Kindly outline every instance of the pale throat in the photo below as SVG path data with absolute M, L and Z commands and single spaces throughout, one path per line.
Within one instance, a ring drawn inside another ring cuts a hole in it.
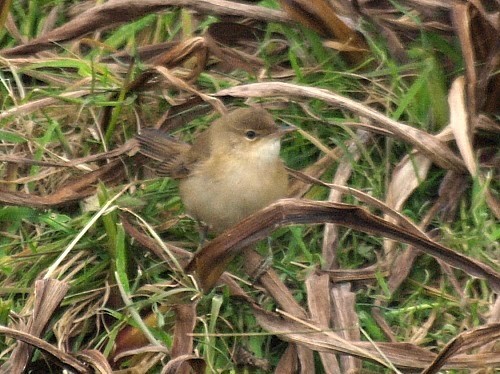
M 242 184 L 247 184 L 256 178 L 260 178 L 264 175 L 276 172 L 277 169 L 282 168 L 282 162 L 279 155 L 280 151 L 280 140 L 276 137 L 270 137 L 253 142 L 246 141 L 237 143 L 229 148 L 226 147 L 223 152 L 217 154 L 205 162 L 203 168 L 199 168 L 194 172 L 213 175 L 212 170 L 220 170 L 221 174 L 217 173 L 217 179 L 225 180 L 229 186 L 234 186 Z M 263 183 L 260 179 L 258 183 Z
M 280 148 L 280 140 L 276 137 L 277 138 L 263 139 L 258 142 L 254 144 L 250 144 L 249 147 L 245 147 L 245 151 L 238 156 L 245 158 L 249 161 L 263 164 L 276 162 L 279 158 Z

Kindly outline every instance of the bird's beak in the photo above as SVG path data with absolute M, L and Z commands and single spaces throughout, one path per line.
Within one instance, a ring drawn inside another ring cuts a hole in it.
M 297 127 L 292 125 L 282 125 L 284 126 L 280 126 L 277 132 L 277 135 L 281 137 L 282 136 L 288 133 L 293 132 L 297 130 Z

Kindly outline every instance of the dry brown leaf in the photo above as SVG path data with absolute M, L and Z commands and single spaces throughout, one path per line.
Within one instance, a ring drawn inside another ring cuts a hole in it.
M 129 355 L 134 355 L 138 353 L 138 351 L 147 352 L 152 352 L 158 347 L 159 351 L 165 353 L 166 348 L 159 346 L 151 346 L 148 339 L 145 335 L 141 328 L 130 325 L 127 325 L 120 330 L 117 334 L 113 351 L 109 358 L 111 362 L 116 362 L 122 358 Z M 150 327 L 156 327 L 158 324 L 157 314 L 153 312 L 149 312 L 143 319 L 144 325 Z M 162 304 L 159 309 L 159 313 L 165 313 L 172 308 L 168 305 Z
M 60 188 L 52 194 L 47 196 L 40 196 L 17 192 L 0 191 L 0 202 L 8 205 L 27 206 L 38 208 L 45 208 L 70 205 L 87 197 L 95 193 L 98 181 L 111 185 L 121 182 L 126 175 L 125 167 L 121 160 L 114 160 L 104 166 L 96 170 L 83 175 Z
M 140 61 L 152 61 L 158 56 L 164 55 L 170 51 L 174 48 L 179 45 L 179 41 L 169 41 L 165 42 L 146 45 L 138 45 L 136 51 L 134 51 L 134 55 L 137 56 Z M 100 62 L 105 63 L 109 65 L 113 64 L 117 61 L 127 64 L 131 64 L 133 62 L 134 58 L 127 49 L 122 51 L 116 51 L 110 55 L 101 57 Z M 109 49 L 111 47 L 101 44 L 100 42 L 99 47 L 101 48 L 105 48 Z M 88 43 L 97 43 L 94 39 Z
M 171 351 L 172 358 L 180 357 L 184 355 L 191 355 L 193 352 L 193 338 L 192 334 L 196 323 L 196 306 L 195 302 L 190 304 L 178 304 L 173 307 L 176 317 L 174 331 L 174 336 Z M 186 369 L 177 371 L 180 374 L 187 372 Z
M 191 368 L 194 373 L 202 373 L 206 372 L 206 364 L 204 359 L 194 355 L 184 355 L 171 359 L 163 369 L 161 373 L 164 374 L 173 374 L 182 373 L 183 368 L 187 365 L 187 369 Z
M 8 156 L 4 155 L 0 155 L 0 162 L 5 162 L 26 165 L 36 165 L 45 166 L 66 168 L 82 166 L 83 164 L 102 160 L 107 160 L 131 153 L 136 153 L 138 145 L 136 139 L 131 139 L 121 146 L 117 148 L 107 152 L 96 153 L 91 155 L 66 161 L 57 162 L 36 160 L 20 157 L 13 155 Z M 83 170 L 92 171 L 90 168 L 86 167 Z
M 71 370 L 77 373 L 91 374 L 89 368 L 71 355 L 61 350 L 56 348 L 45 341 L 30 334 L 6 327 L 0 325 L 0 333 L 9 336 L 38 349 L 52 358 L 53 362 L 64 368 Z M 9 367 L 2 366 L 0 369 L 0 374 L 10 374 L 15 372 L 19 373 L 23 371 L 15 371 Z
M 92 92 L 89 90 L 79 90 L 60 94 L 58 97 L 51 97 L 40 99 L 3 111 L 0 115 L 0 120 L 7 118 L 11 116 L 16 116 L 28 114 L 38 110 L 60 102 L 62 99 L 69 98 L 78 98 L 89 94 Z
M 132 356 L 136 356 L 136 359 L 140 354 L 140 360 L 144 361 L 146 356 L 152 356 L 157 357 L 158 361 L 162 359 L 166 356 L 170 354 L 168 348 L 157 345 L 147 344 L 136 349 L 132 349 L 125 351 L 121 352 L 115 356 L 111 357 L 112 360 L 118 362 L 122 359 L 128 357 Z M 155 362 L 148 362 L 148 367 L 142 369 L 139 373 L 141 373 L 155 365 Z M 134 365 L 137 367 L 141 367 L 140 363 L 139 365 Z M 133 368 L 131 372 L 136 372 Z M 124 373 L 128 374 L 128 372 Z
M 222 102 L 218 99 L 205 94 L 199 90 L 188 84 L 188 83 L 172 74 L 167 68 L 161 66 L 157 66 L 153 68 L 170 84 L 174 87 L 182 91 L 188 92 L 194 95 L 198 96 L 204 101 L 212 105 L 218 112 L 222 114 L 228 112 Z
M 304 346 L 323 352 L 342 352 L 373 360 L 373 355 L 379 356 L 379 348 L 389 360 L 399 367 L 408 368 L 423 368 L 427 366 L 436 358 L 434 354 L 409 344 L 398 343 L 393 345 L 386 343 L 377 343 L 378 347 L 375 349 L 371 343 L 359 342 L 344 342 L 333 333 L 319 332 L 324 329 L 308 322 L 307 327 L 315 326 L 314 330 L 306 333 L 304 325 L 291 325 L 279 318 L 275 323 L 270 323 L 268 316 L 262 320 L 262 311 L 254 306 L 259 323 L 265 328 L 286 340 L 299 343 L 299 349 L 304 349 Z M 479 367 L 480 360 L 490 363 L 498 362 L 498 357 L 490 354 L 478 356 L 456 356 L 445 366 L 451 368 L 470 367 Z M 265 284 L 266 289 L 270 289 L 273 297 L 279 292 L 290 293 L 286 287 L 281 288 L 273 284 L 273 282 L 280 282 L 279 277 L 272 282 L 265 273 L 260 279 L 260 283 Z M 233 295 L 237 296 L 253 305 L 252 301 L 235 282 L 224 276 L 223 280 L 227 284 Z M 290 294 L 292 304 L 297 304 L 290 309 L 291 304 L 287 302 L 283 303 L 290 310 L 296 318 L 303 319 L 306 315 Z M 262 261 L 257 253 L 251 262 L 258 268 Z M 288 357 L 285 361 L 289 364 L 294 361 Z M 283 368 L 283 359 L 279 367 Z M 318 331 L 319 336 L 313 336 Z M 249 257 L 245 257 L 247 263 Z M 296 334 L 291 332 L 296 330 Z M 381 362 L 377 358 L 375 361 Z
M 413 263 L 414 261 L 420 253 L 415 248 L 411 247 L 405 251 L 397 255 L 393 260 L 391 264 L 391 269 L 390 276 L 387 281 L 389 290 L 393 292 L 399 288 L 399 287 L 404 281 L 408 276 L 413 268 Z
M 0 28 L 2 28 L 3 29 L 5 22 L 6 21 L 10 11 L 10 7 L 12 3 L 12 0 L 8 0 L 6 1 L 2 1 L 0 4 Z
M 149 351 L 145 350 L 144 352 L 137 352 L 138 356 L 133 360 L 133 364 L 129 367 L 124 369 L 118 370 L 114 370 L 112 374 L 140 374 L 149 373 L 157 365 L 161 365 L 162 361 L 165 357 L 165 353 L 157 353 L 153 347 L 149 347 L 150 349 Z
M 360 147 L 364 147 L 368 143 L 374 138 L 370 133 L 362 130 L 358 130 L 357 135 L 358 135 L 357 139 L 351 141 L 351 144 L 347 145 L 347 153 L 349 156 L 345 156 L 340 161 L 334 176 L 332 184 L 345 186 L 352 173 L 352 161 L 356 162 L 361 156 L 361 152 Z M 333 269 L 338 267 L 336 260 L 337 245 L 338 239 L 338 228 L 334 225 L 326 224 L 324 230 L 322 249 L 322 257 L 324 262 L 323 269 Z M 332 188 L 329 194 L 328 201 L 333 202 L 341 202 L 341 199 L 344 192 Z
M 448 97 L 448 101 L 450 109 L 450 126 L 453 132 L 459 150 L 463 158 L 465 164 L 469 172 L 473 177 L 477 177 L 477 166 L 472 145 L 473 141 L 472 136 L 473 131 L 472 131 L 470 119 L 466 106 L 465 97 L 465 78 L 462 75 L 453 81 Z
M 494 304 L 490 308 L 490 314 L 488 320 L 485 322 L 488 324 L 500 324 L 500 298 L 497 298 Z M 478 349 L 478 353 L 498 352 L 500 348 L 499 344 L 500 340 L 489 342 Z M 473 374 L 486 374 L 483 370 L 481 373 L 476 372 Z
M 481 12 L 482 7 L 478 9 L 469 2 L 457 2 L 453 4 L 451 15 L 455 31 L 459 38 L 463 57 L 465 63 L 466 77 L 467 109 L 472 121 L 475 122 L 476 116 L 482 111 L 498 114 L 499 108 L 498 104 L 500 96 L 500 77 L 496 73 L 500 65 L 498 54 L 499 37 L 498 30 L 498 21 L 500 13 L 497 5 L 496 12 L 492 11 L 490 17 Z M 489 19 L 495 19 L 493 26 Z
M 485 192 L 486 198 L 486 203 L 487 201 L 489 207 L 497 219 L 500 220 L 500 199 L 493 195 L 489 190 Z
M 86 363 L 94 369 L 94 373 L 105 374 L 113 374 L 113 371 L 107 359 L 104 354 L 97 350 L 85 350 L 78 352 L 75 356 Z
M 206 42 L 204 37 L 194 37 L 189 39 L 181 41 L 177 43 L 171 44 L 171 48 L 164 52 L 156 55 L 146 60 L 146 64 L 153 66 L 159 65 L 164 67 L 171 68 L 180 66 L 194 56 L 201 57 L 202 62 L 197 64 L 204 68 L 205 66 L 207 47 Z M 193 75 L 197 77 L 197 74 Z M 150 46 L 151 48 L 155 46 Z
M 323 41 L 323 45 L 326 47 L 337 50 L 341 52 L 365 52 L 365 53 L 369 50 L 358 47 L 331 40 Z
M 308 297 L 307 301 L 311 319 L 317 323 L 317 325 L 324 327 L 328 327 L 330 322 L 330 295 L 328 291 L 329 289 L 329 276 L 326 274 L 319 274 L 312 272 L 306 279 L 305 284 Z
M 454 355 L 459 351 L 480 347 L 492 342 L 500 340 L 500 323 L 492 324 L 481 326 L 472 330 L 463 332 L 450 341 L 434 360 L 431 365 L 422 372 L 422 374 L 433 374 L 438 372 L 450 359 Z M 485 367 L 488 366 L 485 362 Z
M 330 277 L 326 274 L 321 274 L 311 273 L 307 278 L 305 283 L 306 287 L 308 307 L 311 318 L 317 325 L 327 329 L 330 327 L 331 310 L 330 292 L 329 294 L 330 282 Z M 323 366 L 324 372 L 330 374 L 339 374 L 341 373 L 338 361 L 335 355 L 330 353 L 320 352 L 320 356 Z
M 469 184 L 463 175 L 449 171 L 446 175 L 441 183 L 439 191 L 439 197 L 430 208 L 420 224 L 422 228 L 426 228 L 438 213 L 441 221 L 447 222 L 451 222 L 454 218 L 461 197 L 465 191 Z M 420 252 L 413 247 L 409 247 L 405 252 L 398 254 L 392 263 L 390 276 L 387 282 L 389 289 L 393 292 L 399 287 L 409 274 L 413 267 L 413 262 Z M 461 287 L 456 287 L 458 293 L 461 294 Z M 453 277 L 449 277 L 449 280 L 454 283 Z M 385 246 L 385 250 L 390 251 L 389 247 Z
M 299 371 L 299 367 L 297 359 L 297 344 L 290 343 L 281 358 L 278 364 L 274 373 L 277 374 L 283 374 L 296 373 Z
M 386 196 L 386 204 L 395 211 L 399 211 L 403 208 L 404 204 L 418 186 L 426 179 L 427 173 L 431 165 L 431 161 L 421 153 L 416 152 L 405 156 L 394 169 L 393 173 L 391 177 Z M 389 262 L 391 262 L 391 254 L 394 255 L 395 242 L 390 240 L 384 240 L 384 251 L 389 257 Z M 389 218 L 386 214 L 385 219 Z
M 15 22 L 14 17 L 12 13 L 8 12 L 7 17 L 5 24 L 5 28 L 13 38 L 15 40 L 20 43 L 24 43 L 27 42 L 27 38 L 20 31 Z M 3 2 L 4 5 L 8 2 Z
M 54 312 L 58 307 L 69 289 L 69 284 L 53 279 L 44 279 L 35 282 L 35 288 L 32 297 L 34 300 L 34 305 L 32 313 L 28 321 L 24 332 L 34 338 L 40 337 L 45 329 Z M 25 341 L 21 338 L 18 338 L 20 341 L 12 353 L 9 359 L 2 366 L 2 370 L 11 370 L 11 372 L 20 372 L 24 371 L 30 360 L 33 353 L 33 346 L 38 346 Z M 31 303 L 25 303 L 28 305 Z
M 59 14 L 63 6 L 59 5 L 55 5 L 50 11 L 43 23 L 43 27 L 40 33 L 40 35 L 46 34 L 47 33 L 51 31 L 55 26 L 57 22 L 60 15 Z
M 162 77 L 164 82 L 166 82 L 168 87 L 175 88 L 182 92 L 189 92 L 194 96 L 211 105 L 222 114 L 227 111 L 220 100 L 205 94 L 199 90 L 182 78 L 177 76 L 174 71 L 169 69 L 165 66 L 157 65 L 143 72 L 127 86 L 126 91 L 129 92 L 141 91 L 149 89 L 154 85 L 158 85 L 158 77 Z M 162 56 L 162 63 L 174 67 L 178 63 L 188 57 L 191 53 L 195 53 L 189 48 L 194 46 L 191 42 L 186 45 L 180 46 L 177 51 L 182 55 L 172 53 L 167 56 Z M 111 116 L 112 107 L 107 107 L 106 119 L 101 120 L 101 125 L 104 129 Z M 202 71 L 194 69 L 185 79 L 192 79 L 194 74 L 198 74 Z M 203 52 L 206 44 L 203 42 L 203 46 L 196 47 L 194 51 Z M 198 102 L 191 98 L 186 102 Z M 189 40 L 195 44 L 196 41 Z M 201 48 L 199 51 L 197 48 Z
M 335 352 L 344 353 L 369 360 L 385 366 L 387 365 L 381 357 L 377 354 L 373 354 L 369 351 L 359 346 L 358 342 L 351 342 L 342 338 L 332 331 L 323 328 L 308 320 L 300 319 L 296 317 L 286 316 L 286 318 L 279 318 L 276 314 L 265 311 L 253 304 L 254 313 L 259 323 L 267 330 L 279 336 L 283 340 L 296 343 L 307 347 L 315 351 L 331 353 Z
M 268 359 L 259 358 L 255 356 L 252 352 L 240 345 L 237 345 L 234 350 L 234 352 L 232 355 L 232 359 L 238 368 L 244 366 L 251 367 L 249 368 L 262 370 L 264 372 L 270 372 L 270 363 Z
M 397 211 L 402 209 L 404 204 L 417 187 L 426 179 L 427 173 L 431 165 L 430 159 L 418 153 L 413 153 L 405 156 L 394 169 L 389 184 L 385 202 L 388 206 Z
M 409 231 L 373 215 L 358 207 L 350 205 L 317 201 L 290 199 L 282 199 L 247 218 L 218 236 L 196 254 L 187 267 L 186 271 L 195 271 L 204 290 L 209 290 L 217 281 L 225 268 L 225 264 L 244 248 L 266 237 L 276 228 L 288 224 L 315 224 L 334 223 L 367 233 L 379 235 L 412 245 L 426 253 L 443 261 L 453 267 L 458 268 L 475 277 L 487 279 L 493 290 L 500 291 L 500 274 L 490 267 L 439 244 L 414 231 Z
M 298 359 L 300 370 L 306 373 L 312 373 L 314 370 L 315 366 L 313 353 L 315 353 L 310 348 L 300 344 L 298 345 L 297 346 L 297 353 Z
M 354 282 L 358 282 L 361 284 L 369 284 L 376 279 L 378 275 L 387 276 L 390 274 L 389 273 L 385 266 L 379 264 L 375 264 L 359 269 L 343 269 L 323 270 L 321 271 L 329 275 L 331 282 L 335 283 Z
M 358 115 L 367 118 L 376 124 L 390 131 L 398 138 L 409 143 L 420 151 L 438 165 L 444 168 L 459 171 L 463 171 L 465 168 L 462 161 L 457 157 L 447 145 L 432 135 L 420 130 L 393 120 L 373 109 L 359 102 L 324 89 L 297 85 L 288 83 L 274 82 L 266 82 L 243 85 L 221 90 L 214 95 L 217 96 L 256 97 L 269 97 L 282 96 L 290 98 L 304 98 L 309 99 L 313 98 L 325 101 L 328 104 L 349 110 Z
M 300 318 L 306 318 L 306 312 L 298 303 L 290 291 L 282 281 L 277 273 L 270 267 L 263 272 L 261 268 L 264 261 L 263 258 L 250 247 L 244 248 L 244 271 L 253 279 L 258 275 L 258 282 L 265 288 L 268 293 L 282 309 Z M 299 345 L 296 350 L 301 368 L 310 370 L 314 367 L 313 352 L 307 348 Z M 249 298 L 244 299 L 248 301 Z
M 327 183 L 302 172 L 288 168 L 287 169 L 288 173 L 295 178 L 299 179 L 309 184 L 313 184 L 325 187 L 342 193 L 348 195 L 356 197 L 360 201 L 365 203 L 369 206 L 379 209 L 387 216 L 390 217 L 401 226 L 417 235 L 425 236 L 425 234 L 412 222 L 409 219 L 387 205 L 380 200 L 375 198 L 368 194 L 356 189 L 350 187 Z
M 393 2 L 387 0 L 369 1 L 329 0 L 329 2 L 339 16 L 347 17 L 355 23 L 360 24 L 359 19 L 363 18 L 363 22 L 368 22 L 376 28 L 372 31 L 364 27 L 364 33 L 371 33 L 373 37 L 383 37 L 387 42 L 389 50 L 395 59 L 404 62 L 409 60 L 407 54 L 408 50 L 407 46 L 408 42 L 413 40 L 421 30 L 428 30 L 448 36 L 451 30 L 449 19 L 449 14 L 452 2 L 448 2 L 440 0 L 411 0 L 399 3 L 395 7 Z
M 324 298 L 329 300 L 331 295 L 331 303 L 324 307 L 323 313 L 327 313 L 329 322 L 331 317 L 334 329 L 344 338 L 350 340 L 359 340 L 359 330 L 353 326 L 357 325 L 357 314 L 350 315 L 353 311 L 355 300 L 350 293 L 348 289 L 351 284 L 335 284 L 330 290 L 330 282 L 325 285 L 321 283 L 315 288 L 322 292 L 320 287 L 323 286 L 325 291 L 329 296 Z M 358 130 L 358 139 L 352 141 L 348 146 L 347 150 L 349 157 L 344 157 L 340 162 L 338 166 L 333 180 L 333 184 L 340 185 L 345 185 L 350 177 L 352 170 L 352 160 L 356 161 L 360 158 L 361 152 L 359 147 L 364 145 L 372 139 L 371 134 L 362 130 Z M 333 270 L 328 273 L 330 280 L 334 279 L 334 271 L 338 266 L 336 260 L 338 225 L 326 224 L 324 230 L 322 253 L 325 264 L 324 269 Z M 324 353 L 320 353 L 325 370 L 330 370 L 335 373 L 354 372 L 359 369 L 361 361 L 349 356 L 340 356 L 341 367 L 335 357 Z M 344 192 L 337 189 L 331 189 L 329 196 L 328 201 L 333 202 L 340 202 Z M 350 277 L 357 272 L 351 271 L 345 271 L 346 275 Z M 312 310 L 310 314 L 314 317 Z
M 329 0 L 279 0 L 282 7 L 288 13 L 296 20 L 306 26 L 318 32 L 325 37 L 331 37 L 336 40 L 327 42 L 331 48 L 335 48 L 343 53 L 350 63 L 355 64 L 360 64 L 366 59 L 369 48 L 363 38 L 357 32 L 346 25 L 337 15 Z M 335 47 L 331 46 L 335 43 Z
M 355 293 L 351 291 L 351 284 L 347 283 L 340 283 L 333 286 L 331 290 L 332 310 L 332 318 L 334 330 L 343 338 L 350 341 L 360 341 L 360 333 L 359 329 L 360 323 L 356 309 L 356 297 Z M 352 373 L 359 372 L 361 369 L 362 361 L 351 356 L 341 356 L 341 361 L 342 373 Z
M 331 331 L 325 331 L 311 321 L 301 320 L 287 316 L 281 317 L 266 311 L 253 304 L 254 313 L 260 325 L 269 331 L 279 336 L 284 340 L 307 346 L 316 351 L 344 353 L 374 362 L 387 367 L 395 366 L 401 369 L 413 370 L 427 368 L 436 357 L 434 353 L 409 343 L 399 343 L 347 341 L 341 338 L 335 333 Z M 465 355 L 461 354 L 453 357 L 443 366 L 448 369 L 461 369 L 481 368 L 487 365 L 500 365 L 500 356 L 492 354 Z M 488 338 L 492 339 L 499 334 L 497 330 L 496 335 L 489 335 Z
M 320 178 L 332 165 L 331 155 L 334 154 L 342 155 L 340 147 L 336 147 L 329 155 L 324 156 L 317 161 L 311 165 L 302 170 L 304 174 L 312 176 L 316 178 Z M 294 178 L 290 184 L 288 191 L 288 197 L 296 197 L 298 198 L 304 196 L 311 187 L 311 183 L 307 181 L 304 181 L 299 178 Z M 336 149 L 339 149 L 339 152 L 337 153 Z
M 191 8 L 203 13 L 243 16 L 266 21 L 288 21 L 288 17 L 283 12 L 259 6 L 238 3 L 222 0 L 113 0 L 90 8 L 62 26 L 51 31 L 23 45 L 2 51 L 1 56 L 16 56 L 36 53 L 66 41 L 82 36 L 100 29 L 118 25 L 125 22 L 130 22 L 147 14 L 164 11 L 173 6 Z
M 238 69 L 242 69 L 252 74 L 256 75 L 258 71 L 264 68 L 264 62 L 261 58 L 257 57 L 259 50 L 259 41 L 264 39 L 265 35 L 265 31 L 242 24 L 230 22 L 219 22 L 210 25 L 205 34 L 206 42 L 209 47 L 211 54 L 219 60 L 215 68 L 224 72 L 229 72 Z
M 96 170 L 90 172 L 68 183 L 60 188 L 52 194 L 47 196 L 40 196 L 12 191 L 0 191 L 0 202 L 11 205 L 26 206 L 30 206 L 38 208 L 43 208 L 68 205 L 89 196 L 95 192 L 97 182 L 100 181 L 111 185 L 122 181 L 125 176 L 125 169 L 123 163 L 119 160 L 114 160 L 106 165 Z M 57 167 L 77 167 L 85 163 L 101 160 L 114 159 L 125 154 L 134 153 L 137 147 L 137 143 L 134 138 L 123 145 L 111 151 L 95 154 L 65 162 L 51 162 L 37 161 L 11 156 L 0 156 L 0 162 L 41 165 Z M 138 166 L 143 160 L 137 157 L 134 160 Z M 8 183 L 22 182 L 25 179 L 19 179 Z M 44 177 L 44 172 L 37 174 Z M 88 171 L 88 167 L 83 169 Z
M 120 220 L 127 234 L 133 238 L 139 244 L 150 251 L 155 256 L 159 258 L 170 270 L 176 271 L 177 269 L 171 258 L 158 243 L 135 227 L 127 218 L 124 214 L 120 215 Z M 187 266 L 193 255 L 192 253 L 184 249 L 171 244 L 167 242 L 163 242 L 164 246 L 168 249 L 169 252 L 173 254 L 178 262 L 182 267 Z
M 305 318 L 306 314 L 302 307 L 298 303 L 288 289 L 283 283 L 277 273 L 271 268 L 269 268 L 259 276 L 258 280 L 275 300 L 280 307 L 288 312 Z M 245 259 L 244 266 L 245 272 L 251 276 L 255 276 L 259 271 L 263 261 L 262 257 L 249 247 L 244 253 Z

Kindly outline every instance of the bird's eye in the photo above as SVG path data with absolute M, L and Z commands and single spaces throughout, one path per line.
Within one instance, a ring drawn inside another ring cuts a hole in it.
M 257 134 L 255 131 L 251 130 L 247 130 L 245 134 L 246 138 L 250 140 L 252 140 L 256 138 Z

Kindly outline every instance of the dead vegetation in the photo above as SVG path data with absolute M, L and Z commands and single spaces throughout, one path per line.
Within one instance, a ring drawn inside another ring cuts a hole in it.
M 399 4 L 389 1 L 279 1 L 282 11 L 254 3 L 218 0 L 114 0 L 101 3 L 83 2 L 29 10 L 5 1 L 0 12 L 4 27 L 0 57 L 3 100 L 0 116 L 0 208 L 2 264 L 2 373 L 37 372 L 67 368 L 74 372 L 173 373 L 234 370 L 243 366 L 259 371 L 347 373 L 368 372 L 492 372 L 500 366 L 499 344 L 500 326 L 498 226 L 499 112 L 499 7 L 495 2 L 414 0 Z M 301 127 L 300 138 L 285 146 L 285 158 L 291 167 L 291 198 L 273 204 L 210 241 L 193 256 L 198 238 L 191 222 L 183 216 L 173 181 L 149 180 L 148 160 L 138 154 L 134 136 L 141 126 L 153 126 L 189 140 L 215 115 L 245 103 L 260 103 L 281 119 Z M 270 236 L 275 256 L 272 266 L 264 267 L 257 243 Z

